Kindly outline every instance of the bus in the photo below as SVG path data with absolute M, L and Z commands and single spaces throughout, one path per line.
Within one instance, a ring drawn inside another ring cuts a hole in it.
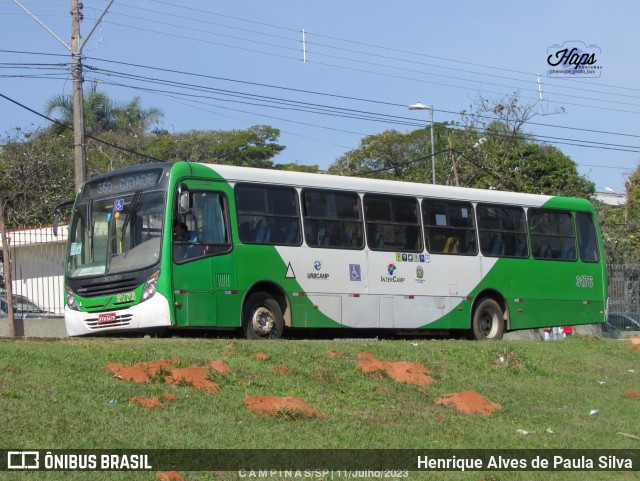
M 498 340 L 508 331 L 552 326 L 603 323 L 607 312 L 607 285 L 603 245 L 593 206 L 589 200 L 383 180 L 183 162 L 138 165 L 98 175 L 84 183 L 73 204 L 65 265 L 65 323 L 69 336 L 192 328 L 241 329 L 248 339 L 278 339 L 290 328 L 377 329 L 416 332 L 463 330 L 477 340 Z

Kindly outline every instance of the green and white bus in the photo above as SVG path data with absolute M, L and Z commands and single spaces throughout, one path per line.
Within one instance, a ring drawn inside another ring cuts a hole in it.
M 176 328 L 242 328 L 248 339 L 278 339 L 287 328 L 352 328 L 408 330 L 467 330 L 477 339 L 500 339 L 505 331 L 560 325 L 572 325 L 604 322 L 607 306 L 607 286 L 603 247 L 593 207 L 588 200 L 316 174 L 181 162 L 142 165 L 109 172 L 88 180 L 78 193 L 72 212 L 65 271 L 65 321 L 69 336 Z

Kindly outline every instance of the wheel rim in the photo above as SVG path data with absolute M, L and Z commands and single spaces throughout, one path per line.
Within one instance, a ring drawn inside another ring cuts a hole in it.
M 492 310 L 487 309 L 482 311 L 480 318 L 479 326 L 481 332 L 484 337 L 488 338 L 492 337 L 496 335 L 499 323 L 498 319 L 498 315 Z
M 254 311 L 251 320 L 251 329 L 258 335 L 262 337 L 268 337 L 274 333 L 276 328 L 276 322 L 273 313 L 268 308 L 261 306 Z

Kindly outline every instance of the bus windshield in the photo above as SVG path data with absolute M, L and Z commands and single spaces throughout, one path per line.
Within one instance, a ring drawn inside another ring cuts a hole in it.
M 143 269 L 158 263 L 160 256 L 161 236 L 165 205 L 165 197 L 163 192 L 148 192 L 139 191 L 108 198 L 98 199 L 77 205 L 73 214 L 69 243 L 68 261 L 66 268 L 68 277 L 82 277 L 112 274 Z

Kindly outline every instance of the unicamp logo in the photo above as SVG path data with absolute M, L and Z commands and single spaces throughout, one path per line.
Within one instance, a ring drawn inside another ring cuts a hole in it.
M 554 44 L 547 48 L 547 63 L 551 68 L 547 70 L 548 77 L 600 77 L 602 68 L 599 62 L 601 51 L 600 47 L 594 44 L 587 45 L 584 41 L 566 41 L 561 44 Z

